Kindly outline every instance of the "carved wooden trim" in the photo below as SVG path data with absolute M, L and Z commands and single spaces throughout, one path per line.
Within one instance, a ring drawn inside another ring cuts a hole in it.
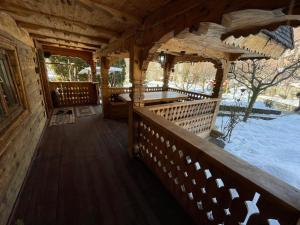
M 300 214 L 299 190 L 285 183 L 238 158 L 209 142 L 195 135 L 160 116 L 156 115 L 147 108 L 136 108 L 135 111 L 137 134 L 136 145 L 139 151 L 139 156 L 144 163 L 155 173 L 164 185 L 173 195 L 182 206 L 192 217 L 196 224 L 205 224 L 209 225 L 222 224 L 227 225 L 238 224 L 244 222 L 251 225 L 268 224 L 268 219 L 277 219 L 280 225 L 292 225 L 297 224 Z M 260 211 L 255 213 L 251 212 L 247 206 L 250 203 Z

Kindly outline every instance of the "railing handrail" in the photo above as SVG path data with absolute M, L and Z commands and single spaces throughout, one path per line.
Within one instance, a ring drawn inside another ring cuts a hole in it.
M 212 98 L 213 97 L 207 94 L 201 93 L 200 93 L 189 91 L 184 90 L 182 89 L 170 87 L 168 87 L 168 90 L 172 90 L 179 91 L 192 94 L 195 95 L 200 95 L 208 98 Z
M 201 103 L 216 102 L 220 101 L 220 99 L 216 98 L 209 98 L 211 99 L 206 99 L 190 101 L 182 102 L 177 102 L 165 104 L 157 105 L 156 105 L 149 106 L 143 107 L 152 111 L 160 109 L 166 109 L 175 107 L 182 106 L 196 105 Z
M 206 94 L 193 92 L 179 89 L 175 88 L 168 87 L 167 91 L 173 91 L 187 94 L 188 95 L 190 99 L 194 100 L 203 99 L 209 99 L 213 97 L 211 96 Z M 112 94 L 118 94 L 122 93 L 123 90 L 125 94 L 132 91 L 132 87 L 109 87 L 109 92 Z M 163 89 L 163 87 L 143 87 L 145 88 L 145 92 L 158 91 L 162 91 Z
M 191 133 L 158 115 L 151 111 L 147 107 L 141 108 L 135 107 L 134 112 L 148 121 L 171 135 L 176 139 L 180 139 L 183 143 L 182 145 L 187 147 L 183 151 L 188 151 L 188 154 L 197 156 L 207 160 L 217 168 L 223 171 L 234 179 L 238 179 L 238 182 L 243 184 L 243 187 L 247 189 L 251 187 L 265 196 L 274 203 L 287 209 L 292 211 L 300 217 L 300 191 L 294 187 L 263 171 L 260 169 L 237 157 L 225 151 L 221 148 Z
M 49 83 L 54 83 L 52 84 L 59 83 L 65 83 L 63 84 L 71 83 L 69 84 L 76 83 L 85 83 L 94 84 L 98 84 L 98 82 L 83 81 L 49 81 Z

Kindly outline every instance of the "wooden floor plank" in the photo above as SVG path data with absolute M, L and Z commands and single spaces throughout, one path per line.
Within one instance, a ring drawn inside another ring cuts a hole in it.
M 12 225 L 18 219 L 22 220 L 25 225 L 92 225 L 100 224 L 107 225 L 188 225 L 193 223 L 167 191 L 163 187 L 159 181 L 146 167 L 139 159 L 129 159 L 127 152 L 127 122 L 103 119 L 99 112 L 97 115 L 79 118 L 75 124 L 48 127 L 45 133 L 22 191 L 12 219 Z

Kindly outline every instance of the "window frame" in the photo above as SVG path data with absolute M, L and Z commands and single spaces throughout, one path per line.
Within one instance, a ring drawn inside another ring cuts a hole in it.
M 3 65 L 6 73 L 7 79 L 6 81 L 3 81 L 3 83 L 9 84 L 10 91 L 11 93 L 10 94 L 13 99 L 15 102 L 14 106 L 13 107 L 9 107 L 9 106 L 5 101 L 2 95 L 0 96 L 2 105 L 6 104 L 6 107 L 2 107 L 7 110 L 5 110 L 7 114 L 11 114 L 15 107 L 19 107 L 17 106 L 20 105 L 20 100 L 17 89 L 16 82 L 13 75 L 13 71 L 6 51 L 0 48 L 0 61 L 3 61 Z M 4 91 L 0 85 L 0 94 Z M 0 81 L 1 83 L 1 79 L 0 77 Z
M 15 106 L 10 108 L 7 115 L 4 119 L 0 120 L 0 138 L 7 133 L 11 133 L 11 129 L 15 129 L 22 120 L 28 115 L 28 104 L 25 90 L 23 80 L 22 81 L 21 68 L 19 62 L 18 51 L 16 43 L 14 43 L 0 36 L 0 54 L 5 55 L 7 62 L 8 72 L 11 77 L 10 78 L 14 87 L 14 93 L 17 103 Z M 3 97 L 0 96 L 0 101 L 3 101 Z

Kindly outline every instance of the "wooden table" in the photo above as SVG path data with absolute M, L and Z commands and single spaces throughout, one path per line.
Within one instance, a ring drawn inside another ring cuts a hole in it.
M 171 102 L 175 102 L 173 101 L 188 99 L 188 96 L 184 94 L 182 94 L 172 91 L 160 91 L 158 92 L 144 92 L 144 102 L 147 103 L 154 103 Z M 131 100 L 129 93 L 123 93 L 125 94 L 120 94 L 119 97 L 122 101 L 126 102 L 130 102 Z

